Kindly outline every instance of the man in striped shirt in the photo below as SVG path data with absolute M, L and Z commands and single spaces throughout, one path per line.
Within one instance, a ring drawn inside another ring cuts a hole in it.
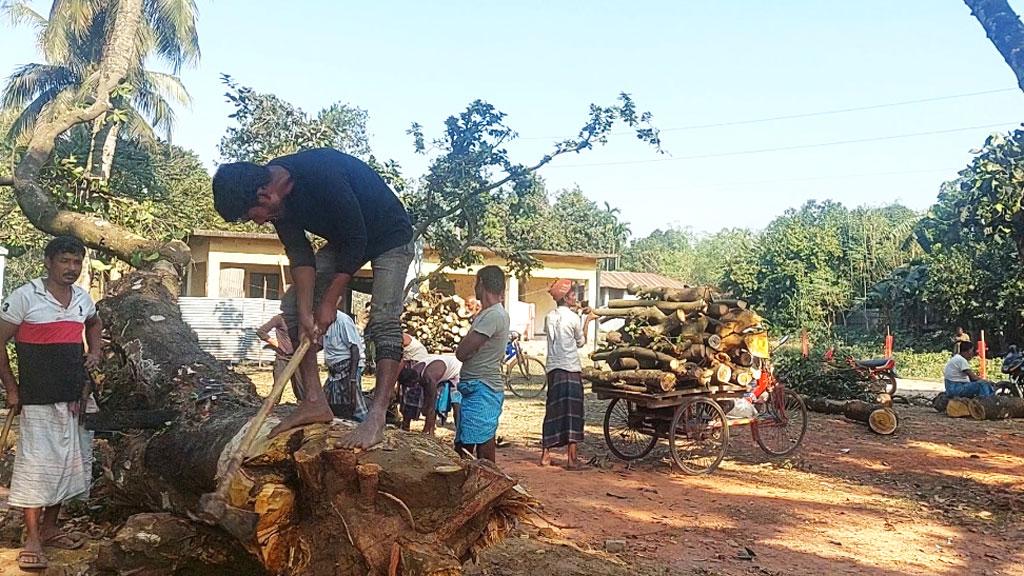
M 70 549 L 80 547 L 85 541 L 81 535 L 62 532 L 57 523 L 61 504 L 87 492 L 91 478 L 89 437 L 79 423 L 90 394 L 88 370 L 97 367 L 100 361 L 102 324 L 89 293 L 74 284 L 82 272 L 85 247 L 77 238 L 62 236 L 53 239 L 45 248 L 46 277 L 33 280 L 14 290 L 0 306 L 0 378 L 5 389 L 8 409 L 19 413 L 19 434 L 8 504 L 24 510 L 27 538 L 17 561 L 23 569 L 46 569 L 47 560 L 42 551 L 44 546 Z M 18 378 L 14 376 L 5 345 L 13 336 L 18 359 Z M 88 347 L 88 354 L 83 344 L 83 333 Z

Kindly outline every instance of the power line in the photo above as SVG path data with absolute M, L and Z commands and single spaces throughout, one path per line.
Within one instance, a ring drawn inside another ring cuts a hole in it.
M 1005 126 L 1017 121 L 1007 121 L 999 123 L 922 132 L 843 140 L 777 147 L 746 150 L 652 159 L 605 162 L 560 165 L 552 163 L 548 169 L 583 167 L 610 166 L 669 162 L 735 156 L 818 148 L 852 144 L 893 140 L 946 134 Z
M 1015 87 L 924 98 L 869 105 L 794 114 L 780 115 L 751 119 L 679 126 L 658 129 L 660 133 L 679 131 L 695 130 L 753 124 L 796 119 L 834 115 L 856 112 L 897 107 L 941 101 L 974 97 L 1009 92 L 1015 92 L 1020 89 Z M 567 137 L 543 136 L 541 137 L 521 137 L 520 140 L 563 140 Z M 630 130 L 614 131 L 610 134 L 631 134 Z
M 698 185 L 687 185 L 687 188 L 697 190 L 716 190 L 736 187 L 771 184 L 780 184 L 849 179 L 869 177 L 940 173 L 956 173 L 948 167 L 946 168 L 869 172 L 816 176 L 803 178 L 729 182 L 715 184 L 705 187 Z M 643 187 L 643 191 L 652 190 L 678 190 L 683 186 L 661 186 L 657 187 Z

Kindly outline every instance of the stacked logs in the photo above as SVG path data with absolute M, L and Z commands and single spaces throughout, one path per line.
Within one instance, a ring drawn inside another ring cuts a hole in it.
M 877 402 L 869 402 L 858 400 L 839 401 L 825 398 L 804 398 L 805 404 L 808 410 L 815 412 L 833 415 L 842 415 L 848 419 L 867 425 L 870 430 L 881 435 L 893 435 L 899 427 L 899 420 L 896 412 L 892 408 L 891 398 L 886 395 L 880 395 Z
M 742 300 L 723 297 L 709 287 L 667 288 L 630 285 L 626 291 L 637 299 L 610 300 L 606 307 L 593 310 L 601 322 L 617 318 L 626 321 L 622 329 L 606 333 L 606 346 L 591 355 L 592 361 L 606 363 L 609 369 L 587 368 L 582 376 L 596 387 L 610 387 L 639 392 L 661 392 L 684 387 L 749 386 L 753 380 L 751 345 L 754 337 L 764 337 L 763 319 Z
M 406 303 L 401 319 L 404 330 L 416 338 L 432 353 L 452 353 L 463 337 L 469 333 L 472 313 L 467 309 L 464 299 L 458 296 L 446 296 L 436 291 L 423 291 Z

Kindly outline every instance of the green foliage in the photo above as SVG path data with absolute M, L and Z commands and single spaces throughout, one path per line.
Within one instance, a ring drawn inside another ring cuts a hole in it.
M 863 306 L 870 288 L 896 268 L 910 262 L 920 249 L 905 241 L 918 217 L 911 210 L 899 205 L 851 210 L 838 203 L 810 201 L 798 210 L 789 210 L 769 224 L 763 232 L 755 236 L 733 238 L 723 262 L 722 287 L 752 300 L 761 312 L 785 329 L 830 330 L 844 311 Z
M 787 347 L 776 351 L 773 355 L 777 375 L 785 382 L 786 386 L 801 394 L 813 397 L 825 397 L 839 400 L 860 398 L 865 395 L 865 386 L 858 381 L 857 373 L 844 364 L 844 356 L 842 351 L 837 351 L 834 361 L 826 362 L 822 360 L 823 350 L 813 349 L 808 358 L 802 358 L 799 348 Z
M 726 268 L 731 261 L 734 265 L 734 272 L 738 279 L 742 277 L 743 256 L 753 245 L 754 234 L 748 230 L 739 228 L 725 229 L 710 235 L 700 236 L 686 229 L 674 229 L 656 230 L 646 237 L 635 240 L 623 251 L 620 266 L 623 270 L 647 272 L 654 272 L 695 285 L 704 284 L 719 286 L 723 284 Z M 750 282 L 749 276 L 741 281 Z
M 274 158 L 305 149 L 324 147 L 334 148 L 358 157 L 367 158 L 370 152 L 366 129 L 367 111 L 346 104 L 335 103 L 312 116 L 273 94 L 258 92 L 249 87 L 239 85 L 228 75 L 222 73 L 221 78 L 227 89 L 225 96 L 236 109 L 229 115 L 238 125 L 229 127 L 219 146 L 220 155 L 227 160 L 266 163 Z M 390 169 L 397 169 L 392 162 Z
M 633 99 L 622 93 L 617 104 L 603 107 L 591 104 L 589 117 L 575 138 L 555 143 L 551 152 L 532 165 L 517 163 L 510 156 L 506 146 L 518 136 L 507 123 L 505 114 L 482 100 L 473 101 L 461 114 L 446 119 L 443 134 L 432 141 L 429 149 L 433 157 L 427 174 L 402 196 L 413 217 L 417 236 L 439 252 L 442 268 L 462 268 L 478 262 L 481 256 L 468 248 L 475 246 L 488 247 L 504 255 L 515 272 L 524 274 L 536 263 L 527 252 L 542 245 L 564 250 L 580 250 L 592 245 L 604 250 L 621 245 L 628 233 L 624 223 L 618 221 L 616 210 L 607 206 L 602 212 L 577 191 L 563 192 L 549 210 L 540 210 L 551 218 L 557 218 L 557 230 L 548 226 L 538 211 L 547 200 L 538 190 L 537 171 L 558 155 L 581 152 L 606 142 L 614 124 L 621 122 L 632 128 L 638 138 L 660 150 L 660 141 L 656 130 L 650 126 L 650 113 L 637 113 Z M 409 131 L 416 150 L 424 154 L 429 150 L 421 124 L 413 124 Z M 539 224 L 540 233 L 520 234 L 525 224 Z M 586 226 L 595 226 L 599 229 L 589 231 Z
M 906 326 L 919 327 L 928 322 L 949 327 L 962 326 L 973 332 L 984 329 L 991 344 L 997 348 L 1024 338 L 1024 271 L 1020 251 L 1024 244 L 1024 210 L 1021 206 L 1024 186 L 1024 131 L 1016 130 L 1011 133 L 990 135 L 968 166 L 952 181 L 941 186 L 937 200 L 914 230 L 915 239 L 926 250 L 922 256 L 894 273 L 875 287 L 877 302 L 889 301 L 896 320 Z

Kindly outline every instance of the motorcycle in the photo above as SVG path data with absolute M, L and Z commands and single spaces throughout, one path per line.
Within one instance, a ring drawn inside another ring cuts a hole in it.
M 863 360 L 857 360 L 848 355 L 844 360 L 857 375 L 859 380 L 864 382 L 868 391 L 874 393 L 884 393 L 892 396 L 896 393 L 898 375 L 895 370 L 895 360 L 891 358 L 882 358 Z M 834 357 L 834 348 L 825 353 L 825 361 L 832 361 Z
M 1010 345 L 1002 363 L 1001 372 L 1007 375 L 1009 380 L 999 382 L 994 384 L 995 394 L 1002 395 L 1024 397 L 1024 351 L 1020 351 L 1016 345 Z

